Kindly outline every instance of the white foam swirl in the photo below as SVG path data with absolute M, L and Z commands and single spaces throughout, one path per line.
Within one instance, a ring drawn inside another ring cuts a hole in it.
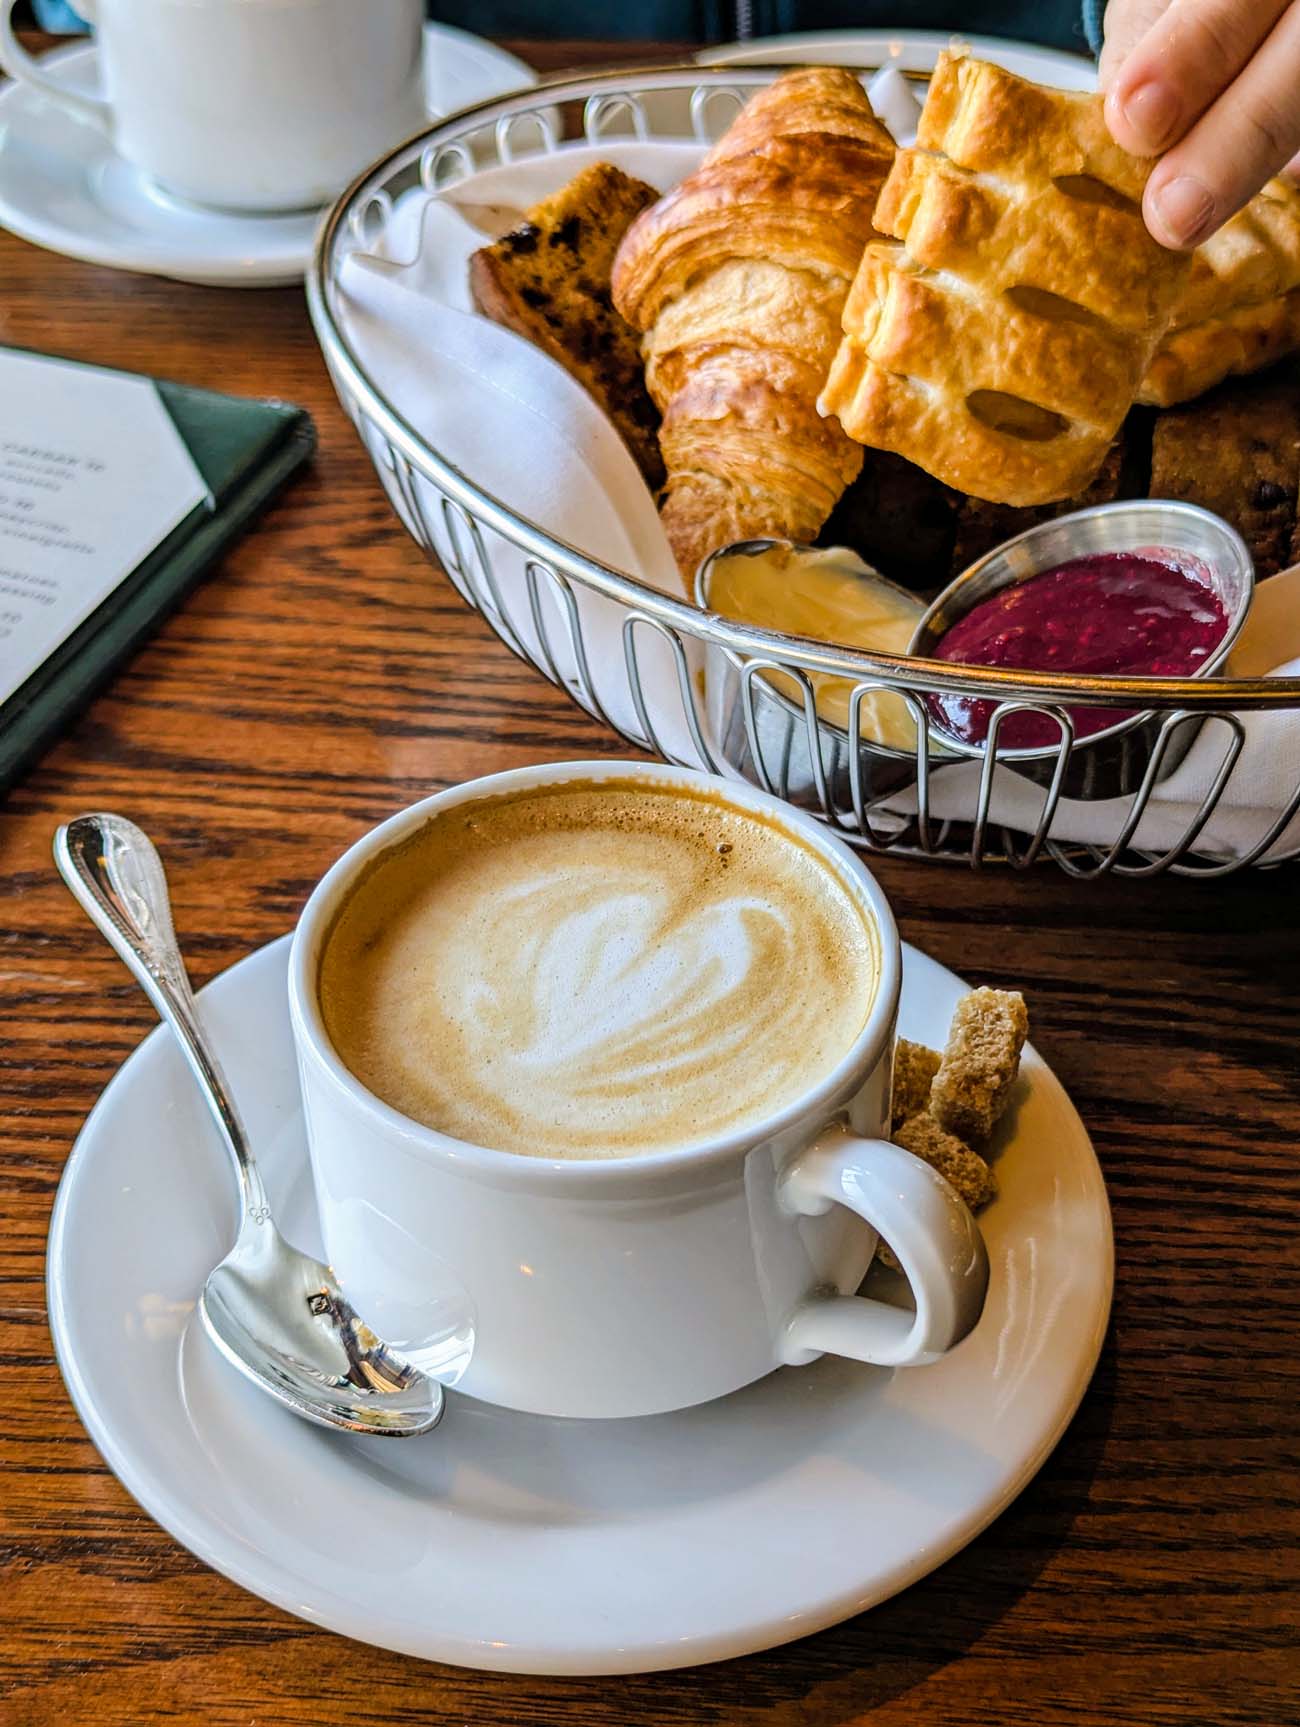
M 514 1034 L 508 1047 L 493 1053 L 498 1081 L 509 1087 L 511 1072 L 520 1086 L 542 1085 L 556 1097 L 588 1094 L 596 1085 L 615 1083 L 626 1089 L 722 1059 L 726 1050 L 752 1035 L 761 1000 L 754 975 L 761 954 L 787 963 L 795 935 L 784 909 L 749 895 L 695 909 L 685 918 L 679 914 L 679 896 L 667 882 L 635 878 L 611 882 L 605 876 L 575 903 L 571 869 L 516 888 L 497 909 L 495 937 L 517 957 L 507 976 L 477 968 L 482 956 L 473 940 L 447 958 L 467 983 L 458 1017 L 464 1038 L 485 1055 L 507 1020 Z

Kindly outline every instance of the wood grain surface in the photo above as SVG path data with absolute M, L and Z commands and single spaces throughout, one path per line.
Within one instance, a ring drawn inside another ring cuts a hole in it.
M 0 236 L 0 340 L 308 406 L 321 432 L 318 460 L 0 808 L 0 1548 L 0 1720 L 4 1727 L 210 1723 L 215 1727 L 333 1727 L 348 1723 L 700 1723 L 715 1727 L 1211 1727 L 1285 1727 L 1299 1721 L 1300 1339 L 1300 1084 L 1295 993 L 1300 962 L 1300 876 L 1293 867 L 1218 883 L 1076 884 L 1044 868 L 1027 878 L 886 860 L 878 867 L 906 937 L 969 977 L 1025 989 L 1039 1046 L 1070 1090 L 1094 1136 L 1114 1203 L 1118 1270 L 1113 1328 L 1083 1409 L 1036 1481 L 973 1546 L 902 1596 L 841 1627 L 769 1654 L 695 1671 L 613 1681 L 501 1679 L 370 1652 L 274 1610 L 204 1567 L 157 1528 L 110 1475 L 74 1415 L 52 1357 L 42 1281 L 49 1210 L 69 1147 L 98 1092 L 153 1020 L 145 1001 L 57 882 L 49 860 L 54 824 L 85 807 L 120 808 L 156 835 L 172 874 L 178 927 L 199 983 L 290 927 L 312 883 L 377 818 L 460 778 L 536 760 L 628 751 L 513 658 L 428 566 L 397 524 L 326 378 L 298 291 L 210 291 L 80 265 Z M 533 57 L 554 64 L 579 52 L 556 44 Z

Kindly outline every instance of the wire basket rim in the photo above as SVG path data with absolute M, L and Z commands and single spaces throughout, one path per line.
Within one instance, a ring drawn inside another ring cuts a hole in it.
M 868 684 L 1005 701 L 1032 701 L 1086 706 L 1203 712 L 1300 708 L 1300 676 L 1247 678 L 1112 677 L 956 666 L 950 662 L 848 647 L 726 619 L 598 561 L 550 533 L 477 484 L 432 446 L 384 395 L 353 348 L 334 309 L 335 273 L 345 254 L 341 245 L 354 213 L 365 208 L 388 177 L 419 162 L 432 147 L 455 142 L 516 115 L 630 86 L 651 92 L 758 85 L 794 68 L 791 64 L 702 66 L 692 61 L 675 61 L 648 67 L 620 67 L 551 77 L 528 89 L 473 104 L 434 121 L 365 168 L 337 198 L 319 227 L 306 280 L 308 308 L 313 329 L 329 367 L 344 375 L 359 405 L 412 468 L 533 558 L 642 615 L 751 659 L 772 659 L 807 671 Z M 593 141 L 585 137 L 556 144 L 590 148 Z

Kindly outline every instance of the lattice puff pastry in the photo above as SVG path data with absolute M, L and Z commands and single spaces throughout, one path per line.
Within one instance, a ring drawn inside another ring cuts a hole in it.
M 1157 351 L 1139 391 L 1138 400 L 1162 408 L 1192 399 L 1228 376 L 1256 371 L 1300 347 L 1300 187 L 1287 178 L 1271 180 L 1243 209 L 1195 252 L 1185 287 L 1175 307 L 1168 332 Z
M 661 516 L 677 561 L 688 581 L 709 551 L 734 540 L 767 535 L 812 540 L 862 463 L 862 452 L 832 420 L 819 417 L 815 402 L 838 343 L 842 305 L 864 246 L 874 235 L 870 211 L 895 154 L 892 138 L 875 118 L 859 81 L 844 69 L 812 69 L 789 73 L 757 93 L 694 173 L 636 220 L 619 249 L 612 275 L 614 302 L 625 319 L 642 332 L 648 389 L 664 416 L 659 438 L 667 475 Z
M 901 243 L 868 245 L 844 311 L 844 336 L 818 405 L 865 445 L 897 452 L 963 492 L 998 503 L 1034 506 L 1084 489 L 1100 465 L 1166 327 L 1189 266 L 1187 258 L 1157 246 L 1144 228 L 1139 205 L 1150 164 L 1119 151 L 1104 125 L 1101 98 L 1048 90 L 974 59 L 940 56 L 913 148 L 899 153 L 876 208 L 875 226 Z

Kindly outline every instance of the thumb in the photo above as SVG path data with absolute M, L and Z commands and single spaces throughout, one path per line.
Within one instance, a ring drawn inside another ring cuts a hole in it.
M 1102 92 L 1107 92 L 1128 55 L 1152 26 L 1177 0 L 1110 0 L 1104 18 L 1104 41 L 1099 63 L 1099 85 Z

